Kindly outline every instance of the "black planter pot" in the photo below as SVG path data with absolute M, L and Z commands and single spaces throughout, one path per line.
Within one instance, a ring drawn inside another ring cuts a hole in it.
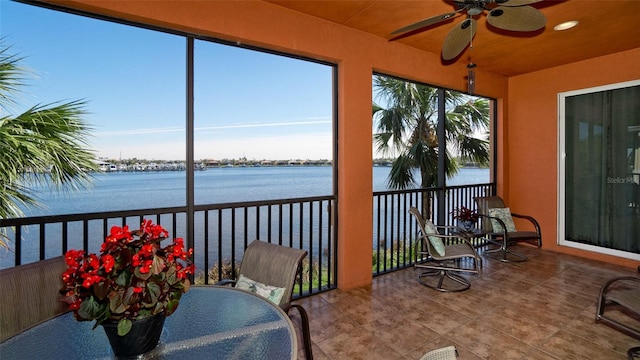
M 102 326 L 109 340 L 112 349 L 115 355 L 120 358 L 134 357 L 154 349 L 158 344 L 165 320 L 165 316 L 161 314 L 155 316 L 136 321 L 134 321 L 131 330 L 124 336 L 117 335 L 117 323 L 103 323 Z
M 473 221 L 458 220 L 458 226 L 464 230 L 468 232 L 470 232 L 474 229 L 475 225 L 475 222 Z

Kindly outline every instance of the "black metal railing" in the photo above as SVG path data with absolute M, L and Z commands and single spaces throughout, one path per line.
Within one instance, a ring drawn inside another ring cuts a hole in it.
M 196 283 L 210 284 L 227 277 L 235 277 L 243 253 L 249 243 L 255 239 L 306 250 L 308 254 L 300 270 L 299 283 L 295 290 L 295 297 L 304 296 L 334 288 L 336 284 L 336 253 L 334 229 L 332 224 L 334 196 L 326 196 L 249 202 L 202 205 L 194 206 L 194 261 L 197 270 Z M 166 228 L 172 237 L 180 237 L 187 232 L 187 207 L 170 207 L 155 209 L 149 209 L 7 219 L 0 220 L 0 230 L 5 232 L 14 254 L 6 253 L 0 258 L 0 269 L 62 255 L 69 249 L 82 249 L 88 252 L 98 252 L 111 226 L 128 226 L 132 229 L 137 229 L 143 219 L 150 219 Z
M 374 192 L 373 248 L 372 269 L 374 276 L 412 266 L 414 262 L 414 246 L 418 232 L 417 224 L 408 212 L 411 207 L 416 207 L 424 213 L 423 208 L 428 211 L 429 216 L 436 225 L 455 225 L 451 213 L 455 209 L 462 206 L 472 209 L 476 208 L 473 198 L 494 194 L 494 184 L 488 183 L 486 184 L 479 184 L 447 187 L 443 189 L 439 188 Z M 476 239 L 474 245 L 481 246 L 480 240 Z
M 235 277 L 244 250 L 248 244 L 255 239 L 306 250 L 308 254 L 300 271 L 299 282 L 293 296 L 300 297 L 336 288 L 336 230 L 333 225 L 335 196 L 313 197 L 194 206 L 194 262 L 198 270 L 195 279 L 197 283 L 212 284 L 220 279 Z M 89 252 L 98 252 L 111 226 L 116 225 L 137 228 L 143 219 L 150 219 L 166 228 L 172 236 L 179 237 L 187 233 L 187 207 L 169 207 L 164 208 L 6 219 L 0 219 L 0 231 L 5 231 L 14 254 L 5 253 L 0 256 L 0 269 L 62 255 L 69 249 L 82 249 Z M 433 220 L 439 225 L 452 225 L 451 210 L 461 206 L 475 208 L 473 197 L 493 194 L 494 184 L 479 184 L 452 187 L 380 192 L 374 192 L 374 206 L 372 268 L 374 276 L 414 265 L 412 244 L 416 241 L 417 227 L 407 210 L 412 206 L 421 208 L 425 197 Z

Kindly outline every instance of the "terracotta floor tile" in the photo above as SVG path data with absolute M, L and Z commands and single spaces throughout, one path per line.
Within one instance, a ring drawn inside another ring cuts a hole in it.
M 625 355 L 605 348 L 567 331 L 561 330 L 543 345 L 543 349 L 553 355 L 561 359 L 624 359 Z
M 298 300 L 309 312 L 314 355 L 314 359 L 327 360 L 375 359 L 394 360 L 418 359 L 430 350 L 452 345 L 457 347 L 460 360 L 505 360 L 626 359 L 626 349 L 640 345 L 640 341 L 595 321 L 596 302 L 601 285 L 608 279 L 615 276 L 639 276 L 636 270 L 562 254 L 558 254 L 523 245 L 516 250 L 529 256 L 528 261 L 519 263 L 505 263 L 485 258 L 483 271 L 478 275 L 464 275 L 472 282 L 469 290 L 456 293 L 442 293 L 421 285 L 417 281 L 418 270 L 411 268 L 375 277 L 371 285 L 347 291 L 334 290 Z M 301 340 L 299 342 L 299 359 L 305 359 Z M 292 311 L 294 325 L 299 322 L 296 312 Z

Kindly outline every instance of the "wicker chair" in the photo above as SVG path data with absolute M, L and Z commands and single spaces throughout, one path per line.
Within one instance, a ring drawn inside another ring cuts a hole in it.
M 635 338 L 640 340 L 640 328 L 632 327 L 632 323 L 637 324 L 640 319 L 640 278 L 631 276 L 617 277 L 608 280 L 601 288 L 598 299 L 598 304 L 595 321 L 606 324 Z
M 231 284 L 236 285 L 241 276 L 248 278 L 256 282 L 279 288 L 284 288 L 283 295 L 278 304 L 285 312 L 289 314 L 291 308 L 296 308 L 300 315 L 301 321 L 305 354 L 306 359 L 313 359 L 308 316 L 305 309 L 300 305 L 291 303 L 291 297 L 300 265 L 307 252 L 303 250 L 290 248 L 257 240 L 249 244 L 244 254 L 237 279 L 233 280 L 227 279 L 216 283 L 219 285 Z
M 60 300 L 60 295 L 59 291 L 62 287 L 62 273 L 67 269 L 63 256 L 0 270 L 0 320 L 0 342 L 53 317 L 68 311 L 66 304 Z
M 437 229 L 458 228 L 443 226 L 434 226 L 430 221 L 423 218 L 417 208 L 411 207 L 409 211 L 414 217 L 419 225 L 420 237 L 416 243 L 414 268 L 428 269 L 418 274 L 418 281 L 423 285 L 442 292 L 451 292 L 467 290 L 470 286 L 470 282 L 456 273 L 463 272 L 477 274 L 482 266 L 482 260 L 469 240 L 455 235 L 444 235 L 439 233 Z M 464 267 L 461 261 L 465 259 L 471 260 L 471 267 Z M 451 245 L 445 245 L 445 241 L 456 243 Z M 436 281 L 428 280 L 436 277 Z M 436 248 L 441 246 L 441 250 Z M 441 243 L 441 245 L 433 245 Z
M 457 350 L 455 346 L 448 346 L 443 348 L 437 349 L 430 351 L 421 357 L 420 360 L 456 360 L 458 356 Z
M 498 196 L 491 196 L 487 197 L 478 197 L 474 198 L 481 218 L 482 229 L 489 240 L 499 245 L 498 249 L 487 250 L 483 253 L 490 256 L 494 254 L 499 255 L 499 260 L 503 262 L 518 261 L 527 261 L 527 256 L 514 252 L 509 247 L 511 244 L 522 241 L 534 243 L 538 247 L 542 246 L 540 225 L 533 217 L 526 215 L 510 213 L 511 217 L 524 219 L 530 222 L 534 230 L 515 230 L 509 231 L 510 226 L 514 228 L 512 219 L 506 219 L 513 225 L 506 224 L 504 218 L 500 218 L 495 216 L 491 216 L 491 209 L 506 209 L 504 201 Z M 495 224 L 500 224 L 500 228 L 496 228 Z

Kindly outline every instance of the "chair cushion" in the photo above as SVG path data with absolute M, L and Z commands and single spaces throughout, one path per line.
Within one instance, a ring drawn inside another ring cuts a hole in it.
M 445 246 L 441 238 L 436 236 L 430 236 L 427 234 L 439 234 L 436 228 L 432 222 L 426 219 L 425 224 L 425 228 L 424 230 L 432 246 L 438 255 L 445 256 Z
M 503 221 L 506 226 L 506 232 L 515 232 L 516 228 L 511 214 L 509 206 L 504 208 L 492 208 L 488 209 L 488 214 L 490 217 L 494 217 L 499 219 Z M 491 225 L 494 231 L 504 231 L 501 224 L 495 219 L 491 219 Z
M 241 274 L 238 279 L 235 286 L 236 288 L 248 291 L 256 294 L 278 305 L 284 294 L 285 288 L 278 287 L 272 286 L 255 281 Z

